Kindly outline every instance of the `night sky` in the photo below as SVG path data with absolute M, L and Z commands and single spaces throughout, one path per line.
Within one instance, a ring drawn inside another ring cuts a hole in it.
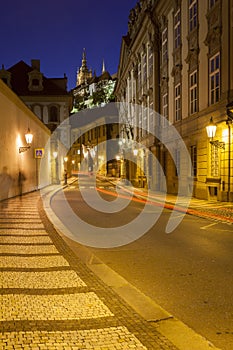
M 19 61 L 22 60 L 31 66 L 31 59 L 40 59 L 41 63 L 41 71 L 47 78 L 62 77 L 66 73 L 68 80 L 68 90 L 76 86 L 76 75 L 77 69 L 81 64 L 83 47 L 86 51 L 88 68 L 95 70 L 97 75 L 101 74 L 102 62 L 104 58 L 106 69 L 111 74 L 116 73 L 119 61 L 120 48 L 122 36 L 127 34 L 129 10 L 136 5 L 138 0 L 31 0 L 5 0 L 1 2 L 0 11 L 0 36 L 1 40 L 0 57 L 0 64 L 4 64 L 6 70 Z

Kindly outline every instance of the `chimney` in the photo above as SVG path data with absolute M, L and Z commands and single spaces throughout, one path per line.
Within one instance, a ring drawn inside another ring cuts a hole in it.
M 33 59 L 32 58 L 31 63 L 32 68 L 40 72 L 40 60 L 38 59 Z

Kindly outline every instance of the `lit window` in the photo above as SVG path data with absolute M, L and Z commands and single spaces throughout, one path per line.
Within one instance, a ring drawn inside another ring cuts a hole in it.
M 197 27 L 197 0 L 189 0 L 189 30 L 190 32 Z
M 216 55 L 209 59 L 209 92 L 210 104 L 213 104 L 219 101 L 220 97 L 220 55 L 218 52 Z
M 181 120 L 181 85 L 180 83 L 175 86 L 175 121 L 177 121 Z
M 174 16 L 174 38 L 175 48 L 181 47 L 180 46 L 181 42 L 181 16 L 180 9 L 178 9 Z
M 197 112 L 197 71 L 194 71 L 194 72 L 190 74 L 190 114 Z
M 162 62 L 163 64 L 167 62 L 168 56 L 168 35 L 167 28 L 165 28 L 162 33 Z

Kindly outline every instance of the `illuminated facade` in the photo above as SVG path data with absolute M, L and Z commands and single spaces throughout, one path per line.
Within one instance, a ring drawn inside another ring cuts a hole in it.
M 92 70 L 88 69 L 85 49 L 83 52 L 82 64 L 77 73 L 77 80 L 76 87 L 72 89 L 73 101 L 73 108 L 72 113 L 74 113 L 84 109 L 93 108 L 97 106 L 103 106 L 108 103 L 114 101 L 114 96 L 113 94 L 115 86 L 116 80 L 116 75 L 112 76 L 106 71 L 104 61 L 102 67 L 102 73 L 100 76 L 96 76 L 96 73 L 92 74 Z
M 51 138 L 51 154 L 58 152 L 63 144 L 65 148 L 69 147 L 70 141 L 70 132 L 69 117 L 72 106 L 72 95 L 67 90 L 67 78 L 65 75 L 61 78 L 46 78 L 40 69 L 40 60 L 33 59 L 30 66 L 23 61 L 17 63 L 8 69 L 2 68 L 0 71 L 0 77 L 20 98 L 27 106 L 52 133 Z M 63 156 L 62 156 L 56 160 L 57 164 L 57 172 L 52 168 L 52 174 L 56 172 L 56 181 L 54 180 L 55 176 L 53 174 L 51 181 L 54 182 L 58 182 L 61 180 L 63 172 Z M 60 139 L 60 145 L 59 147 L 57 140 Z
M 106 71 L 104 61 L 102 68 L 102 74 L 98 77 L 88 69 L 85 50 L 83 50 L 82 65 L 79 69 L 77 75 L 77 86 L 72 90 L 73 98 L 73 104 L 71 130 L 71 147 L 69 153 L 69 158 L 68 167 L 69 173 L 75 173 L 78 171 L 88 172 L 90 167 L 94 171 L 104 175 L 112 175 L 116 166 L 115 156 L 118 151 L 118 143 L 111 144 L 106 141 L 118 138 L 118 126 L 114 123 L 105 123 L 104 107 L 115 100 L 113 95 L 116 79 L 116 77 L 112 76 Z M 103 115 L 100 114 L 103 109 Z
M 233 160 L 232 137 L 233 128 L 232 120 L 233 82 L 233 40 L 232 17 L 233 5 L 231 0 L 178 0 L 174 1 L 166 0 L 161 1 L 145 0 L 139 3 L 130 11 L 128 33 L 122 40 L 122 44 L 116 91 L 117 100 L 146 106 L 158 112 L 170 122 L 179 132 L 189 151 L 192 162 L 192 168 L 186 169 L 186 161 L 179 155 L 179 148 L 175 149 L 176 157 L 176 167 L 164 145 L 148 135 L 142 130 L 137 130 L 129 137 L 147 146 L 138 151 L 137 162 L 141 162 L 140 171 L 147 175 L 147 181 L 139 183 L 138 170 L 134 173 L 128 174 L 129 178 L 142 186 L 161 189 L 159 169 L 150 164 L 148 149 L 155 154 L 161 165 L 166 178 L 167 189 L 169 193 L 177 193 L 180 169 L 185 169 L 194 179 L 193 195 L 198 198 L 227 201 L 233 201 Z M 150 123 L 150 116 L 148 112 L 146 116 L 139 109 L 135 112 L 128 111 L 126 119 L 139 118 L 139 125 L 143 127 L 143 123 Z M 206 128 L 212 116 L 217 128 L 213 140 L 208 138 Z M 154 125 L 155 128 L 162 128 L 162 125 Z M 140 161 L 140 151 L 143 155 Z

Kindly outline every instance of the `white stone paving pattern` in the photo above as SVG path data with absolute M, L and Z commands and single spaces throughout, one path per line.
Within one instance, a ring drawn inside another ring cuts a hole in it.
M 67 320 L 95 318 L 114 316 L 112 312 L 108 308 L 97 296 L 94 292 L 90 292 L 86 293 L 80 293 L 56 295 L 42 295 L 10 294 L 0 296 L 0 305 L 2 305 L 0 316 L 0 321 L 32 320 Z
M 78 275 L 72 270 L 70 271 L 59 271 L 37 272 L 22 272 L 8 271 L 0 272 L 0 288 L 14 288 L 39 289 L 62 288 L 82 287 L 86 287 L 86 285 Z
M 15 348 L 24 349 L 33 343 L 33 346 L 29 349 L 51 349 L 58 350 L 65 349 L 78 350 L 82 349 L 97 350 L 105 350 L 142 349 L 146 350 L 147 348 L 141 344 L 141 342 L 131 333 L 130 333 L 126 327 L 121 326 L 119 327 L 113 327 L 98 329 L 75 331 L 64 331 L 60 332 L 56 331 L 46 332 L 47 331 L 25 332 L 9 332 L 5 333 L 0 341 L 0 345 L 3 350 L 13 349 Z
M 31 268 L 58 267 L 69 266 L 69 265 L 66 259 L 65 259 L 61 256 L 35 256 L 30 257 L 14 256 L 2 256 L 0 262 L 0 267 L 11 268 L 11 267 L 26 268 Z
M 34 254 L 59 254 L 58 250 L 54 247 L 56 246 L 48 245 L 32 245 L 30 246 L 26 245 L 22 245 L 21 244 L 20 249 L 21 254 L 29 254 L 27 255 Z M 15 245 L 2 245 L 1 248 L 1 253 L 6 253 L 17 254 L 19 251 L 19 246 Z

